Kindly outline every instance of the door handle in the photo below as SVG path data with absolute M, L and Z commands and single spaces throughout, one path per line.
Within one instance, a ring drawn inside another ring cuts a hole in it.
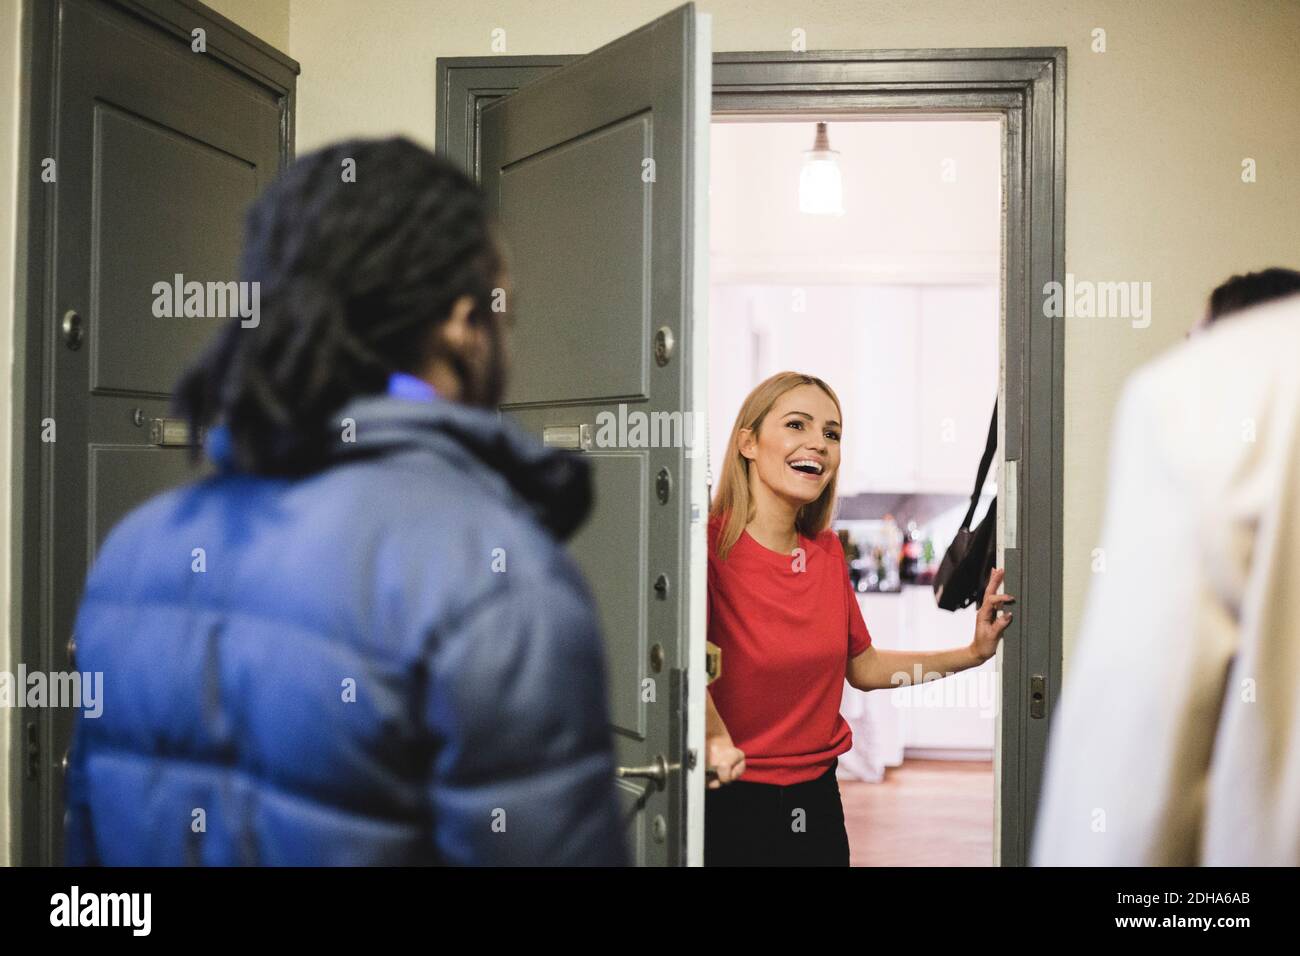
M 191 434 L 189 422 L 185 419 L 164 417 L 150 419 L 150 442 L 159 447 L 185 447 L 202 444 L 204 429 L 199 430 L 196 437 Z
M 681 772 L 682 766 L 680 762 L 668 763 L 662 755 L 656 755 L 652 764 L 639 767 L 616 767 L 616 776 L 621 779 L 649 779 L 655 782 L 660 790 L 666 786 L 668 772 Z M 705 773 L 706 779 L 713 779 L 718 774 L 714 768 L 708 768 Z M 690 766 L 695 766 L 694 751 L 691 751 Z
M 645 766 L 621 767 L 616 768 L 616 776 L 621 779 L 647 779 L 653 781 L 661 791 L 666 785 L 668 772 L 679 772 L 682 768 L 680 762 L 669 763 L 662 754 L 656 756 L 651 764 Z
M 592 425 L 584 423 L 577 425 L 548 425 L 543 427 L 543 443 L 547 446 L 576 450 L 589 451 L 593 448 Z

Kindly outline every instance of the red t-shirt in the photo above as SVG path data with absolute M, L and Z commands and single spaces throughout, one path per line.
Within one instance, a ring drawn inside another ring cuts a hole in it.
M 722 648 L 722 675 L 707 688 L 735 744 L 746 755 L 745 781 L 786 785 L 812 780 L 827 772 L 834 758 L 852 748 L 852 733 L 840 712 L 847 662 L 870 646 L 871 639 L 850 582 L 845 555 L 836 533 L 829 528 L 814 539 L 798 536 L 803 557 L 770 551 L 744 531 L 723 562 L 716 553 L 722 518 L 714 516 L 709 521 L 708 639 Z

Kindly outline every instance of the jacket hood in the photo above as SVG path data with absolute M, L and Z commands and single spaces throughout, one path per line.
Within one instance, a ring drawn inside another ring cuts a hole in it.
M 482 470 L 484 482 L 491 484 L 491 473 L 500 476 L 526 504 L 536 519 L 560 540 L 565 540 L 585 521 L 592 504 L 590 465 L 585 458 L 572 452 L 547 447 L 501 413 L 442 399 L 429 402 L 413 401 L 382 396 L 367 396 L 354 399 L 330 417 L 333 423 L 350 419 L 356 424 L 345 437 L 341 424 L 327 439 L 331 463 L 373 457 L 413 448 L 427 448 L 463 468 Z M 233 467 L 229 434 L 220 426 L 208 430 L 207 453 L 217 466 L 228 471 Z

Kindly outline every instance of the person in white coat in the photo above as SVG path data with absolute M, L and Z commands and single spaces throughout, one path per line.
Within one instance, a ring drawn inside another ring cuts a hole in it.
M 1080 631 L 1065 664 L 1064 693 L 1055 708 L 1031 856 L 1032 865 L 1300 865 L 1300 295 L 1292 295 L 1215 324 L 1134 373 L 1125 386 L 1117 408 L 1101 548 L 1092 554 L 1094 575 Z

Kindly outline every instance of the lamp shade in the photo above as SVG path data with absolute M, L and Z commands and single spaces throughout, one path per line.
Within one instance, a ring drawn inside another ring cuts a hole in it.
M 843 186 L 841 170 L 838 161 L 839 153 L 830 148 L 825 122 L 818 122 L 814 148 L 804 152 L 804 160 L 800 175 L 799 192 L 801 212 L 818 215 L 843 215 Z

